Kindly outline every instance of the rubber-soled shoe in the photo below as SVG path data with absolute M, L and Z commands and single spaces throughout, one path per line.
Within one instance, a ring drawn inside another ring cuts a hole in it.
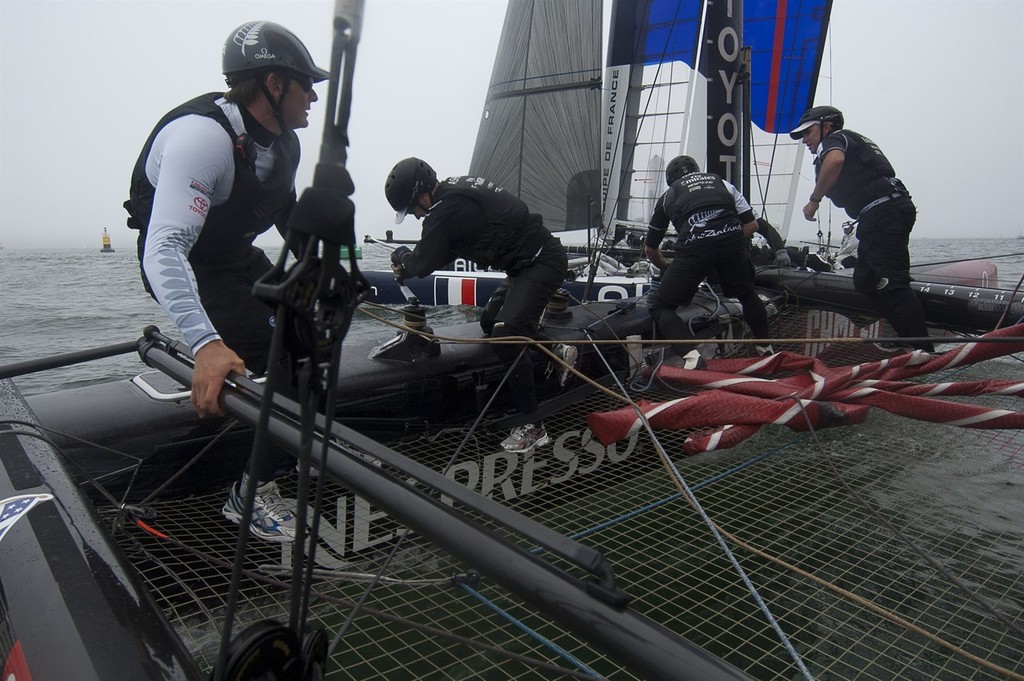
M 564 385 L 573 373 L 571 369 L 575 369 L 578 359 L 578 349 L 575 345 L 565 344 L 557 344 L 551 350 L 558 356 L 562 363 L 557 366 L 560 385 Z
M 502 442 L 502 446 L 506 451 L 515 452 L 521 452 L 530 450 L 536 447 L 541 447 L 548 444 L 550 441 L 543 424 L 536 426 L 532 424 L 526 424 L 526 425 L 513 428 L 509 436 Z
M 295 516 L 292 510 L 280 495 L 276 482 L 271 481 L 257 487 L 252 516 L 249 523 L 250 532 L 261 539 L 273 542 L 289 542 L 294 540 L 296 532 Z M 237 524 L 241 522 L 244 503 L 240 490 L 243 483 L 239 482 L 232 485 L 222 512 L 225 518 Z

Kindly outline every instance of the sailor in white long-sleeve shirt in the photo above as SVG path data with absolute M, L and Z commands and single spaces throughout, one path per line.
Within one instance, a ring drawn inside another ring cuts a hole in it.
M 253 283 L 273 266 L 262 250 L 252 245 L 256 237 L 275 225 L 283 235 L 287 218 L 295 202 L 295 176 L 299 158 L 299 142 L 293 130 L 308 126 L 308 109 L 318 98 L 312 86 L 331 75 L 316 66 L 304 45 L 290 31 L 274 23 L 259 21 L 243 24 L 229 36 L 224 46 L 223 69 L 230 91 L 204 94 L 173 109 L 158 122 L 141 152 L 133 172 L 128 202 L 129 226 L 140 230 L 139 256 L 144 284 L 175 324 L 196 356 L 191 402 L 200 416 L 224 414 L 219 402 L 223 382 L 230 372 L 265 372 L 269 359 L 273 309 L 252 296 Z M 257 473 L 261 485 L 256 503 L 268 512 L 263 519 L 252 516 L 252 531 L 266 539 L 286 541 L 294 537 L 294 520 L 271 488 L 276 460 Z M 237 522 L 237 518 L 230 498 L 224 514 Z

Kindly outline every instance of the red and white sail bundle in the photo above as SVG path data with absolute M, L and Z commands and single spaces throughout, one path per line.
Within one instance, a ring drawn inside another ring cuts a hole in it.
M 710 360 L 702 371 L 662 366 L 656 375 L 671 384 L 705 389 L 696 395 L 660 403 L 641 401 L 637 406 L 643 417 L 632 407 L 588 415 L 588 427 L 605 446 L 625 438 L 643 427 L 644 417 L 654 429 L 700 429 L 685 440 L 684 451 L 691 454 L 734 446 L 769 424 L 783 425 L 799 431 L 865 422 L 871 406 L 913 419 L 971 428 L 1024 428 L 1024 413 L 942 400 L 942 396 L 1024 395 L 1024 383 L 995 380 L 922 384 L 907 379 L 1024 351 L 1024 324 L 987 333 L 983 341 L 967 343 L 940 355 L 929 355 L 920 351 L 851 366 L 829 367 L 815 359 L 784 351 L 768 357 Z

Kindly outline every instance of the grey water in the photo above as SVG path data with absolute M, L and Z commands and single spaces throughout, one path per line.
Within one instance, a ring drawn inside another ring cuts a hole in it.
M 55 355 L 130 342 L 140 337 L 145 327 L 155 325 L 168 336 L 181 338 L 161 308 L 142 288 L 134 244 L 120 249 L 115 243 L 115 253 L 103 253 L 98 249 L 7 249 L 0 252 L 0 366 L 44 360 Z M 25 396 L 131 377 L 148 369 L 134 352 L 123 355 L 29 374 L 14 379 L 18 387 Z M 367 346 L 374 341 L 382 342 L 396 333 L 394 329 L 357 312 L 345 344 Z M 460 323 L 476 317 L 473 309 L 453 307 L 432 311 L 431 324 Z M 368 244 L 360 269 L 389 269 L 388 250 Z M 392 310 L 373 309 L 374 313 L 399 322 L 400 316 L 394 306 Z M 278 252 L 267 248 L 269 256 L 276 258 Z
M 147 325 L 155 325 L 169 336 L 179 337 L 160 307 L 145 292 L 140 281 L 134 244 L 115 244 L 115 253 L 102 253 L 97 249 L 9 249 L 0 251 L 0 366 L 44 359 L 55 355 L 137 340 Z M 975 258 L 992 258 L 998 267 L 1000 286 L 1013 289 L 1024 274 L 1024 239 L 923 239 L 912 240 L 912 263 L 930 264 Z M 147 369 L 134 353 L 30 374 L 15 379 L 20 391 L 29 395 L 130 377 Z M 393 337 L 395 330 L 357 312 L 345 342 L 346 350 L 365 352 L 368 345 Z M 450 323 L 460 323 L 476 318 L 472 308 L 446 307 L 430 311 L 430 322 L 435 328 Z M 364 243 L 360 269 L 388 269 L 388 251 L 383 247 Z M 400 315 L 394 310 L 389 317 L 397 321 Z

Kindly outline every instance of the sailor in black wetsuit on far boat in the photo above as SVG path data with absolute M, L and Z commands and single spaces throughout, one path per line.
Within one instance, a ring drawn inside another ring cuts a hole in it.
M 422 235 L 414 250 L 402 246 L 393 251 L 391 257 L 396 277 L 426 276 L 459 256 L 482 266 L 503 271 L 508 275 L 489 300 L 479 320 L 484 332 L 494 338 L 506 336 L 536 337 L 540 319 L 548 302 L 564 281 L 568 265 L 565 247 L 544 226 L 541 214 L 530 213 L 524 201 L 481 177 L 450 177 L 439 183 L 435 172 L 427 163 L 417 158 L 408 158 L 399 162 L 389 174 L 385 184 L 385 196 L 396 212 L 396 223 L 400 223 L 408 213 L 423 221 Z M 538 408 L 532 364 L 528 353 L 520 356 L 521 348 L 511 344 L 494 344 L 495 353 L 509 366 L 516 364 L 507 381 L 513 404 L 520 414 L 529 414 Z M 501 445 L 508 451 L 526 451 L 550 442 L 542 422 L 515 427 Z M 554 349 L 572 364 L 576 348 L 563 344 Z
M 701 283 L 709 275 L 716 275 L 726 295 L 740 300 L 745 320 L 756 338 L 768 339 L 769 331 L 766 308 L 753 287 L 754 270 L 750 258 L 750 238 L 759 228 L 749 204 L 734 186 L 714 173 L 703 173 L 694 158 L 678 155 L 666 167 L 666 178 L 669 188 L 657 201 L 645 241 L 644 254 L 662 273 L 661 283 L 650 299 L 650 309 L 658 330 L 666 339 L 683 339 L 691 336 L 688 326 L 676 313 L 676 308 L 691 302 Z M 659 248 L 670 222 L 676 228 L 675 256 L 670 264 Z M 773 353 L 771 345 L 755 345 L 756 354 L 764 355 Z M 689 348 L 680 344 L 672 348 L 681 357 Z
M 803 211 L 806 220 L 814 220 L 821 201 L 826 195 L 837 206 L 844 208 L 849 216 L 858 221 L 856 236 L 859 242 L 853 279 L 855 288 L 868 297 L 901 338 L 926 338 L 928 334 L 923 307 L 911 288 L 909 238 L 916 219 L 916 208 L 907 189 L 897 177 L 891 164 L 877 145 L 865 136 L 844 128 L 844 117 L 841 111 L 831 106 L 818 106 L 807 110 L 789 136 L 802 141 L 814 155 L 816 184 Z M 927 352 L 934 352 L 933 343 L 919 340 L 911 345 Z

